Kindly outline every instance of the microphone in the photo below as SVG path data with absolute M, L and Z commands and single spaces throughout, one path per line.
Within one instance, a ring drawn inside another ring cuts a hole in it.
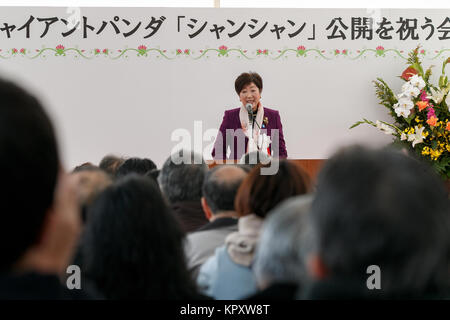
M 252 104 L 251 103 L 247 103 L 246 106 L 245 106 L 248 113 L 249 121 L 252 122 L 253 118 Z

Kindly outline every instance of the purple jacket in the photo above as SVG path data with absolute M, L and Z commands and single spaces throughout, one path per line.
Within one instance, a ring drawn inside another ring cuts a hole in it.
M 225 111 L 224 117 L 217 136 L 212 153 L 213 159 L 227 159 L 227 149 L 230 145 L 231 153 L 228 159 L 239 160 L 247 149 L 248 139 L 242 131 L 235 131 L 233 137 L 233 133 L 227 133 L 227 129 L 234 129 L 232 130 L 242 129 L 239 116 L 240 108 L 230 109 Z M 266 134 L 272 138 L 272 129 L 279 129 L 279 141 L 278 145 L 279 153 L 279 158 L 287 158 L 287 153 L 282 128 L 280 116 L 278 111 L 264 107 L 264 118 L 267 117 L 268 121 L 267 125 L 263 124 L 261 130 L 267 130 Z M 245 141 L 245 147 L 238 148 L 238 141 Z M 272 148 L 271 144 L 268 148 Z

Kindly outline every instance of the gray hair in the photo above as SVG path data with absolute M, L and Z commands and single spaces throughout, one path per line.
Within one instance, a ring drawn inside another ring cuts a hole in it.
M 313 196 L 309 194 L 295 197 L 284 201 L 271 212 L 264 224 L 253 268 L 257 281 L 260 286 L 283 282 L 294 283 L 302 282 L 306 276 L 306 271 L 304 259 L 306 232 L 306 220 Z
M 208 167 L 201 155 L 187 150 L 180 150 L 169 157 L 165 162 L 158 177 L 158 182 L 164 195 L 170 203 L 185 201 L 200 201 L 202 194 L 202 186 Z

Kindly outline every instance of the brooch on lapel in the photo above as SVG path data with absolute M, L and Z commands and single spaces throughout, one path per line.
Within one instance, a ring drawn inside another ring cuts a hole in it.
M 262 128 L 266 128 L 268 124 L 268 118 L 266 117 L 265 116 L 263 120 L 263 124 Z

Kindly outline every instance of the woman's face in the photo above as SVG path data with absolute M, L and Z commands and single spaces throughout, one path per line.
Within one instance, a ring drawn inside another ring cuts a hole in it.
M 257 110 L 258 107 L 260 102 L 261 96 L 259 88 L 252 82 L 251 83 L 243 87 L 239 94 L 240 101 L 242 102 L 243 106 L 244 106 L 249 103 L 253 104 L 252 105 L 252 109 L 253 111 Z

